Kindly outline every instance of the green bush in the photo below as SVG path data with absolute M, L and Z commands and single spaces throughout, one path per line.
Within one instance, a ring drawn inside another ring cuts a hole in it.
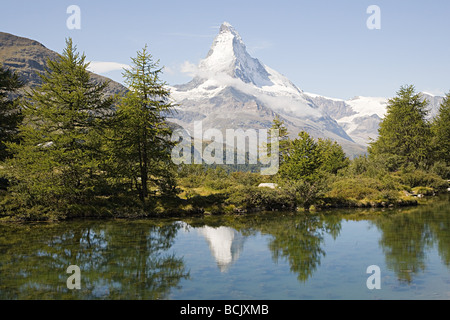
M 230 181 L 229 181 L 226 179 L 219 179 L 215 180 L 207 179 L 208 180 L 204 181 L 204 186 L 210 189 L 215 190 L 224 190 L 230 187 L 231 185 Z
M 362 176 L 357 177 L 343 178 L 338 180 L 331 185 L 331 190 L 327 194 L 328 197 L 343 199 L 363 200 L 364 199 L 374 199 L 379 198 L 381 192 L 385 192 L 389 189 L 384 186 L 382 182 L 376 179 Z
M 436 174 L 434 173 L 429 173 L 422 170 L 417 170 L 410 172 L 402 172 L 400 175 L 400 181 L 404 184 L 412 188 L 420 186 L 433 188 L 435 190 L 442 190 L 448 187 L 448 182 Z
M 248 209 L 258 208 L 264 210 L 274 210 L 290 209 L 295 207 L 295 200 L 292 196 L 280 189 L 263 188 L 253 187 L 242 187 L 242 186 L 235 189 L 230 195 L 227 201 L 228 204 L 233 204 L 237 207 Z
M 233 184 L 236 185 L 251 186 L 255 186 L 259 185 L 262 181 L 261 175 L 256 173 L 242 172 L 232 172 L 231 175 L 230 179 Z
M 288 180 L 283 182 L 282 185 L 283 191 L 289 198 L 293 199 L 294 203 L 298 206 L 304 208 L 302 209 L 308 210 L 313 205 L 317 203 L 324 194 L 326 189 L 328 189 L 328 183 L 332 180 L 325 175 L 321 176 L 313 181 L 303 180 Z
M 382 190 L 373 195 L 371 196 L 373 196 L 372 200 L 380 201 L 391 202 L 399 199 L 399 191 L 387 189 L 383 189 L 385 190 Z
M 353 177 L 364 176 L 372 178 L 381 178 L 389 174 L 389 170 L 390 166 L 386 164 L 386 159 L 379 157 L 367 157 L 366 155 L 357 157 L 351 161 L 349 166 L 345 169 L 340 171 L 338 175 L 345 177 Z
M 427 196 L 429 196 L 434 194 L 434 189 L 429 187 L 426 187 L 420 186 L 412 189 L 413 194 L 421 194 Z
M 430 170 L 431 172 L 439 176 L 444 179 L 450 179 L 450 166 L 448 166 L 445 162 L 441 161 L 437 161 L 439 162 L 434 163 Z

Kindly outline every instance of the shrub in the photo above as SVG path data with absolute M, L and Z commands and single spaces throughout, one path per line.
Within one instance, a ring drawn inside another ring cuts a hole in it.
M 326 187 L 326 180 L 323 176 L 321 179 L 317 179 L 313 181 L 304 180 L 286 181 L 283 184 L 283 190 L 289 198 L 293 199 L 294 203 L 299 206 L 307 210 L 319 200 L 323 195 L 324 191 Z
M 405 189 L 398 183 L 397 178 L 387 174 L 383 179 L 380 180 L 363 176 L 342 179 L 337 181 L 331 185 L 331 190 L 326 194 L 327 198 L 327 202 L 331 205 L 342 206 L 367 206 L 378 207 L 390 205 L 404 204 L 411 200 L 404 198 L 404 192 L 400 191 Z M 418 204 L 415 202 L 411 202 L 411 204 Z
M 448 166 L 445 162 L 439 161 L 438 161 L 432 166 L 430 171 L 435 174 L 439 176 L 444 179 L 450 179 L 450 166 Z
M 444 189 L 448 187 L 448 182 L 436 174 L 434 173 L 429 173 L 422 170 L 416 170 L 411 172 L 402 172 L 400 175 L 400 181 L 404 184 L 412 188 L 420 186 L 433 188 L 435 190 L 440 190 Z
M 245 172 L 235 172 L 231 173 L 231 181 L 233 184 L 247 186 L 255 186 L 259 185 L 260 182 L 261 184 L 261 176 L 260 174 Z
M 429 187 L 426 187 L 420 186 L 412 189 L 412 192 L 415 194 L 421 194 L 426 196 L 433 195 L 434 193 L 434 189 Z
M 340 175 L 346 177 L 350 176 L 355 177 L 362 175 L 372 178 L 380 178 L 385 176 L 389 174 L 388 168 L 391 167 L 386 164 L 386 159 L 379 157 L 371 156 L 373 157 L 367 157 L 366 155 L 357 157 L 351 161 L 350 165 L 345 169 L 340 171 Z
M 344 178 L 339 180 L 335 182 L 331 185 L 331 189 L 326 195 L 333 198 L 348 199 L 359 200 L 368 199 L 372 199 L 376 198 L 380 196 L 380 192 L 390 190 L 384 186 L 381 181 L 372 178 L 361 176 L 353 178 Z
M 295 207 L 295 199 L 292 198 L 290 194 L 280 189 L 260 188 L 256 187 L 246 188 L 240 187 L 235 189 L 228 199 L 227 203 L 236 205 L 237 207 L 241 207 L 247 209 L 251 209 L 258 208 L 264 210 L 274 210 L 289 209 Z
M 227 179 L 217 179 L 211 180 L 213 179 L 206 179 L 208 180 L 204 181 L 204 186 L 213 190 L 224 190 L 230 187 L 231 186 L 231 182 Z

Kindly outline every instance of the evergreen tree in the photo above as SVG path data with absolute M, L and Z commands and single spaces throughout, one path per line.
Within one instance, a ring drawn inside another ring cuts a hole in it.
M 371 157 L 381 156 L 388 162 L 394 159 L 394 164 L 391 169 L 396 169 L 402 165 L 412 164 L 417 167 L 422 166 L 427 164 L 430 148 L 430 126 L 425 118 L 428 113 L 427 107 L 428 103 L 422 97 L 420 93 L 415 93 L 415 86 L 404 86 L 398 91 L 397 96 L 388 101 L 387 112 L 385 117 L 380 124 L 378 139 L 370 144 L 369 149 L 369 153 Z
M 137 191 L 140 199 L 144 204 L 149 195 L 149 187 L 151 182 L 163 193 L 170 193 L 175 191 L 174 168 L 170 157 L 173 144 L 170 140 L 171 130 L 165 121 L 167 116 L 172 110 L 173 106 L 169 99 L 171 95 L 164 82 L 159 79 L 162 69 L 158 67 L 159 61 L 155 62 L 145 46 L 142 51 L 137 51 L 137 57 L 132 58 L 132 67 L 124 72 L 125 82 L 130 91 L 123 97 L 118 106 L 117 113 L 117 120 L 113 129 L 110 147 L 112 154 L 110 166 L 113 167 L 112 174 L 116 180 L 125 181 Z
M 318 139 L 317 144 L 319 150 L 321 162 L 320 170 L 333 174 L 336 174 L 339 170 L 344 168 L 348 166 L 350 162 L 348 158 L 340 145 L 335 141 L 328 139 Z
M 281 185 L 284 190 L 291 198 L 295 199 L 296 204 L 307 210 L 323 195 L 328 186 L 328 177 L 332 174 L 336 174 L 338 170 L 348 166 L 349 161 L 340 145 L 328 139 L 320 139 L 316 142 L 307 132 L 302 131 L 295 140 L 289 141 L 289 146 L 286 150 L 284 161 L 280 167 L 279 174 Z
M 23 206 L 43 205 L 63 209 L 70 203 L 79 203 L 92 194 L 102 177 L 99 167 L 102 157 L 100 152 L 102 133 L 112 113 L 113 97 L 105 97 L 105 90 L 109 83 L 97 83 L 91 79 L 87 68 L 89 64 L 85 60 L 85 55 L 80 55 L 69 38 L 63 53 L 57 60 L 47 62 L 46 71 L 40 75 L 42 84 L 27 94 L 24 109 L 25 118 L 20 128 L 21 143 L 9 145 L 15 156 L 8 164 L 11 177 L 17 182 L 13 193 L 22 195 Z
M 281 178 L 292 180 L 301 180 L 312 181 L 316 179 L 318 171 L 322 163 L 322 160 L 320 156 L 320 150 L 314 139 L 306 132 L 304 130 L 298 134 L 298 138 L 291 141 L 288 153 L 280 167 L 279 173 Z
M 445 162 L 447 166 L 450 166 L 450 91 L 444 99 L 439 108 L 438 114 L 434 120 L 432 125 L 433 139 L 433 146 L 435 150 L 435 161 L 441 161 Z
M 17 92 L 20 89 L 24 86 L 24 83 L 20 80 L 18 75 L 10 70 L 0 65 L 0 161 L 4 160 L 11 155 L 6 149 L 6 142 L 15 142 L 18 138 L 18 126 L 22 120 L 22 114 L 19 105 L 20 97 Z
M 278 140 L 279 146 L 279 163 L 282 164 L 287 156 L 288 156 L 290 144 L 289 133 L 283 121 L 281 120 L 280 120 L 279 116 L 276 116 L 273 121 L 273 123 L 271 127 L 271 129 L 278 130 L 279 134 Z M 268 145 L 269 149 L 270 147 L 270 142 Z M 269 136 L 269 141 L 271 141 L 270 138 Z

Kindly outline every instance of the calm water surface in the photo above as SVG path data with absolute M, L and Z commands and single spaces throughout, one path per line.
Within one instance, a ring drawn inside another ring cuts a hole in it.
M 228 299 L 445 299 L 450 299 L 450 199 L 447 195 L 440 200 L 417 208 L 384 210 L 343 210 L 313 214 L 295 213 L 267 213 L 234 217 L 230 216 L 195 218 L 180 220 L 110 221 L 77 221 L 48 224 L 0 224 L 0 299 Z M 68 276 L 66 270 L 69 265 L 78 265 L 81 271 L 81 290 L 68 290 L 66 283 Z M 381 272 L 381 289 L 369 290 L 366 284 L 368 277 L 367 266 L 378 265 Z

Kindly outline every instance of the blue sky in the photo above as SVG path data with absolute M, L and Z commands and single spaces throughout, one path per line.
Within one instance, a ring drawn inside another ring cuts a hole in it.
M 179 0 L 151 1 L 130 0 L 126 1 L 82 0 L 16 0 L 3 2 L 0 30 L 39 41 L 52 50 L 61 52 L 65 45 L 65 38 L 72 37 L 79 50 L 85 53 L 88 60 L 129 64 L 132 56 L 147 43 L 153 56 L 166 68 L 163 77 L 170 85 L 188 82 L 191 76 L 181 71 L 185 61 L 196 64 L 206 56 L 221 23 L 227 20 L 239 32 L 251 54 L 265 64 L 285 75 L 302 90 L 331 97 L 347 99 L 356 96 L 393 96 L 403 84 L 414 84 L 417 90 L 440 94 L 450 92 L 450 0 L 423 1 L 385 0 L 300 1 L 296 0 L 233 0 L 183 1 Z M 81 12 L 81 30 L 69 30 L 65 24 L 70 15 L 65 12 L 70 5 L 79 5 Z M 366 11 L 370 5 L 377 5 L 381 10 L 381 30 L 369 30 L 365 24 L 370 15 Z M 110 71 L 103 74 L 121 82 L 121 71 Z

